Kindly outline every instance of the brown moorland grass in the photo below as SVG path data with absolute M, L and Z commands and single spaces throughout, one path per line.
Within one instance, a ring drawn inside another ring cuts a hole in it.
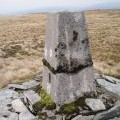
M 86 19 L 88 27 L 88 31 L 89 35 L 91 48 L 94 64 L 95 69 L 96 69 L 102 72 L 103 73 L 114 76 L 120 78 L 120 10 L 106 10 L 101 11 L 92 11 L 86 12 Z
M 4 17 L 0 17 L 0 87 L 2 87 L 7 84 L 13 82 L 19 82 L 28 80 L 33 78 L 38 71 L 39 73 L 42 69 L 42 63 L 41 61 L 43 57 L 43 50 L 45 35 L 45 30 L 46 14 L 30 14 L 28 15 L 18 16 Z M 107 10 L 105 11 L 89 11 L 85 12 L 86 19 L 90 41 L 91 48 L 94 64 L 94 68 L 101 72 L 118 77 L 120 77 L 120 11 L 118 10 Z

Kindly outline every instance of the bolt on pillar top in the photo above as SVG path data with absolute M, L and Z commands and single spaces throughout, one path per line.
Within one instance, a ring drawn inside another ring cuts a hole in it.
M 48 15 L 47 24 L 47 29 L 45 43 L 45 53 L 43 62 L 44 66 L 43 77 L 43 81 L 42 85 L 44 89 L 48 92 L 57 105 L 61 105 L 66 104 L 72 102 L 76 100 L 80 97 L 87 96 L 85 95 L 90 96 L 95 90 L 95 86 L 94 82 L 95 80 L 92 66 L 93 64 L 90 51 L 89 44 L 88 36 L 86 26 L 84 14 L 84 12 L 60 12 L 56 13 L 52 13 Z

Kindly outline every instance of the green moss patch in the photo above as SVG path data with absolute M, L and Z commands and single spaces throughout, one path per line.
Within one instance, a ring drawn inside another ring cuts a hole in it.
M 67 104 L 63 104 L 65 105 L 61 106 L 60 111 L 57 113 L 64 114 L 71 114 L 75 112 L 78 112 L 78 106 L 82 107 L 85 106 L 85 99 L 86 98 L 82 97 L 80 98 L 74 102 Z
M 52 110 L 50 109 L 55 109 L 56 108 L 56 104 L 55 103 L 50 96 L 50 95 L 47 94 L 46 91 L 45 92 L 42 88 L 40 94 L 41 98 L 41 102 L 45 105 L 47 109 Z
M 42 108 L 46 108 L 47 110 L 51 110 L 56 109 L 56 104 L 55 103 L 50 96 L 51 95 L 48 95 L 44 89 L 40 86 L 37 90 L 36 88 L 37 93 L 39 93 L 41 97 L 41 100 L 35 103 L 33 107 L 34 107 L 34 109 L 38 112 L 42 110 Z M 67 114 L 68 115 L 79 111 L 78 106 L 83 107 L 85 106 L 85 99 L 87 98 L 83 97 L 80 97 L 79 99 L 74 102 L 68 104 L 64 104 L 64 105 L 60 107 L 59 111 L 56 112 L 56 114 Z
M 78 107 L 73 101 L 73 103 L 62 105 L 64 106 L 61 106 L 59 113 L 62 114 L 70 114 L 75 112 L 78 111 Z
M 38 92 L 40 94 L 41 100 L 34 104 L 33 106 L 35 110 L 40 111 L 44 106 L 47 110 L 51 110 L 56 109 L 56 104 L 55 103 L 50 96 L 50 95 L 47 94 L 46 91 L 41 88 L 40 89 Z

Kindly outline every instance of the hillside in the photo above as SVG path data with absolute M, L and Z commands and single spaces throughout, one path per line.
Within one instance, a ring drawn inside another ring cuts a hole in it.
M 46 14 L 28 14 L 30 15 L 18 16 L 4 17 L 0 17 L 0 87 L 12 82 L 19 82 L 29 80 L 27 79 L 32 79 L 36 73 L 42 70 L 42 63 L 41 61 L 43 57 L 43 50 L 45 35 L 45 30 Z M 89 33 L 91 49 L 94 63 L 94 68 L 101 72 L 118 77 L 120 77 L 120 13 L 119 9 L 114 11 L 110 10 L 108 11 L 87 11 L 85 15 L 86 15 L 86 20 L 88 28 L 88 33 Z

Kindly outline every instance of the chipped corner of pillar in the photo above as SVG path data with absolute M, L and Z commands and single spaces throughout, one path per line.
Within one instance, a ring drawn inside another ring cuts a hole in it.
M 52 98 L 55 102 L 57 105 L 61 105 L 73 102 L 74 101 L 81 97 L 87 96 L 91 96 L 96 90 L 95 85 L 95 81 L 93 69 L 93 64 L 90 51 L 89 44 L 88 36 L 86 26 L 84 15 L 84 12 L 60 12 L 58 13 L 53 13 L 49 15 L 47 25 L 47 30 L 45 42 L 45 51 L 43 65 L 44 63 L 43 80 L 42 86 Z

